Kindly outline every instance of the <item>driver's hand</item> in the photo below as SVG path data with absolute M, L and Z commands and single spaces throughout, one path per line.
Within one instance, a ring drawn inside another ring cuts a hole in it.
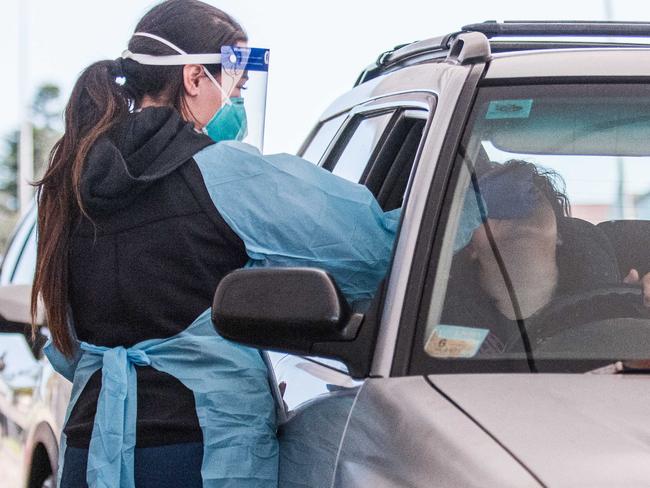
M 631 269 L 628 274 L 623 280 L 624 283 L 631 284 L 637 284 L 641 286 L 643 291 L 644 303 L 645 307 L 650 307 L 650 272 L 645 275 L 640 279 L 639 274 L 636 269 Z

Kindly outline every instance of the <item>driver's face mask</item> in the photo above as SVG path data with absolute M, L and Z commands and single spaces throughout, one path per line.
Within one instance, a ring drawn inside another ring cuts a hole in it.
M 219 90 L 222 96 L 222 104 L 202 130 L 207 135 L 216 142 L 231 140 L 242 141 L 248 134 L 248 120 L 243 97 L 230 97 L 230 95 L 207 69 L 204 65 L 211 64 L 221 64 L 222 54 L 188 54 L 170 42 L 156 35 L 138 32 L 133 35 L 147 37 L 162 43 L 179 53 L 178 55 L 158 56 L 132 53 L 127 50 L 122 54 L 122 58 L 128 58 L 145 65 L 171 65 L 202 64 L 206 75 Z M 236 48 L 242 50 L 246 50 L 249 48 Z

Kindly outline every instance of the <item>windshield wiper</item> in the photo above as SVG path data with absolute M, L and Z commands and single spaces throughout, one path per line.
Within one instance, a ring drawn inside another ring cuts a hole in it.
M 617 361 L 608 365 L 587 372 L 587 374 L 650 374 L 650 359 L 644 360 L 637 360 Z

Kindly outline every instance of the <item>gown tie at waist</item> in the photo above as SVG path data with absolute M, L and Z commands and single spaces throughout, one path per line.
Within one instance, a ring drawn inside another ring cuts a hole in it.
M 120 480 L 120 487 L 134 488 L 134 453 L 136 438 L 137 394 L 137 380 L 135 366 L 147 366 L 152 363 L 145 350 L 119 346 L 112 348 L 97 346 L 82 342 L 80 346 L 86 358 L 101 363 L 102 381 L 89 449 L 87 478 L 89 486 L 114 488 L 104 484 L 102 480 Z

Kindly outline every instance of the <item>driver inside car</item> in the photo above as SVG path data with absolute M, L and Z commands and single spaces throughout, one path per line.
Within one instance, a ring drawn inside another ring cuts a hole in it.
M 519 338 L 518 320 L 532 319 L 554 299 L 603 286 L 625 283 L 642 285 L 646 296 L 650 295 L 650 273 L 641 279 L 633 268 L 623 280 L 619 274 L 614 250 L 604 233 L 591 223 L 569 216 L 569 201 L 560 188 L 556 175 L 523 160 L 512 160 L 502 164 L 489 163 L 481 169 L 471 185 L 469 198 L 475 198 L 481 218 L 473 218 L 476 228 L 470 233 L 465 225 L 466 242 L 453 258 L 441 323 L 476 327 L 490 330 L 478 353 L 500 353 Z M 461 219 L 461 228 L 469 221 L 467 204 Z

